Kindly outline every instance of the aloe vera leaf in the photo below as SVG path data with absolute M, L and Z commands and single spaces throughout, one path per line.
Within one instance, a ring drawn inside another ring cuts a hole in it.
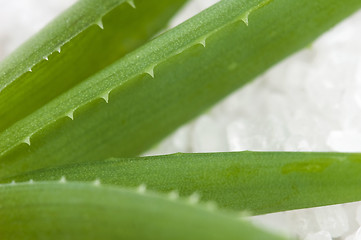
M 110 157 L 134 156 L 146 150 L 177 127 L 206 109 L 238 87 L 249 81 L 275 63 L 306 45 L 343 18 L 352 13 L 361 6 L 361 2 L 357 0 L 338 1 L 334 0 L 307 0 L 297 1 L 279 0 L 253 1 L 229 0 L 222 1 L 175 28 L 163 34 L 129 54 L 97 74 L 73 88 L 32 114 L 5 130 L 0 136 L 0 177 L 15 175 L 27 170 L 33 170 L 72 162 L 100 160 Z
M 269 234 L 232 215 L 209 210 L 205 206 L 178 199 L 173 199 L 147 192 L 142 187 L 137 191 L 111 187 L 105 187 L 98 184 L 55 182 L 41 182 L 39 183 L 12 184 L 0 186 L 0 200 L 1 204 L 0 219 L 0 236 L 5 239 L 137 239 L 245 239 L 249 240 L 270 239 L 284 239 L 284 238 Z
M 40 170 L 2 180 L 0 182 L 7 183 L 14 181 L 26 181 L 32 179 L 37 181 L 67 179 L 74 181 L 92 181 L 99 178 L 102 183 L 122 186 L 133 187 L 143 184 L 148 188 L 159 192 L 177 191 L 180 196 L 188 196 L 194 193 L 198 193 L 203 201 L 215 201 L 220 207 L 235 210 L 244 210 L 254 214 L 260 214 L 356 201 L 361 200 L 361 178 L 359 173 L 361 169 L 361 154 L 343 153 L 278 152 L 232 152 L 230 153 L 178 154 L 139 158 L 111 159 L 104 161 L 73 164 L 51 169 Z
M 161 29 L 165 27 L 168 21 L 186 0 L 159 0 L 155 1 L 143 0 L 130 1 L 120 0 L 103 1 L 99 0 L 82 0 L 79 1 L 27 42 L 0 65 L 0 132 L 19 120 L 31 113 L 70 88 L 112 63 L 117 59 L 141 45 Z

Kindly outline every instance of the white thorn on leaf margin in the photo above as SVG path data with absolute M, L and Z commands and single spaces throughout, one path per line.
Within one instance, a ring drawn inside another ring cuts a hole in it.
M 31 144 L 30 140 L 30 136 L 26 137 L 23 141 L 23 143 L 24 143 L 30 146 Z
M 98 25 L 103 31 L 104 28 L 102 20 L 103 19 L 99 19 L 96 23 L 97 27 Z
M 93 183 L 94 186 L 100 186 L 101 184 L 100 180 L 98 179 L 96 179 Z
M 246 12 L 246 13 L 242 15 L 240 19 L 246 24 L 247 27 L 249 23 L 248 21 L 249 13 L 250 12 Z
M 127 2 L 131 7 L 135 9 L 136 7 L 134 1 L 135 0 L 127 0 Z
M 140 184 L 142 185 L 139 185 L 137 189 L 138 193 L 141 193 L 142 194 L 146 192 L 146 185 L 144 184 Z
M 101 97 L 107 104 L 109 101 L 109 93 L 111 92 L 108 92 L 104 93 Z
M 68 117 L 72 120 L 74 120 L 74 114 L 73 116 L 74 112 L 73 110 L 69 112 L 65 115 Z
M 145 74 L 146 73 L 152 77 L 153 79 L 154 77 L 154 67 L 151 68 L 147 69 L 149 70 L 145 70 Z
M 204 40 L 199 41 L 199 45 L 200 44 L 204 47 L 206 47 L 206 39 L 202 39 Z
M 189 202 L 190 204 L 194 204 L 198 203 L 200 199 L 200 195 L 196 192 L 193 193 L 193 194 L 189 196 Z
M 171 191 L 168 195 L 169 199 L 174 200 L 178 199 L 179 198 L 179 194 L 178 191 L 175 190 Z
M 66 183 L 66 177 L 64 176 L 62 176 L 59 181 L 59 183 Z

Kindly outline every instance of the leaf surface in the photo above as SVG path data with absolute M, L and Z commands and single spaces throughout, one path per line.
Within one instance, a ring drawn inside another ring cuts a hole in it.
M 0 185 L 0 200 L 1 204 L 0 219 L 0 234 L 2 238 L 7 239 L 125 239 L 133 240 L 142 239 L 147 240 L 160 239 L 192 239 L 196 240 L 203 239 L 231 239 L 258 240 L 262 239 L 279 240 L 285 239 L 260 230 L 230 214 L 221 213 L 207 209 L 206 207 L 198 204 L 192 204 L 184 200 L 173 199 L 140 190 L 136 191 L 103 186 L 95 184 L 52 182 Z
M 361 5 L 359 0 L 338 1 L 334 0 L 302 0 L 298 1 L 280 0 L 229 0 L 222 1 L 175 28 L 163 34 L 128 54 L 108 67 L 79 84 L 4 131 L 0 136 L 0 177 L 10 176 L 26 171 L 78 161 L 94 161 L 114 157 L 136 156 L 152 146 L 180 125 L 193 118 L 225 96 L 263 72 L 272 65 L 308 44 L 339 21 L 357 10 Z
M 153 35 L 166 26 L 167 22 L 186 0 L 159 0 L 155 1 L 143 0 L 128 1 L 124 0 L 80 0 L 18 49 L 10 56 L 0 64 L 0 132 L 40 108 L 51 100 L 55 98 L 136 48 L 148 41 Z
M 359 173 L 361 169 L 361 154 L 337 153 L 283 152 L 233 152 L 231 153 L 179 154 L 139 158 L 119 159 L 110 159 L 105 161 L 74 164 L 56 168 L 40 170 L 6 179 L 0 180 L 0 182 L 7 183 L 14 181 L 26 181 L 32 179 L 37 181 L 67 179 L 73 181 L 92 181 L 99 178 L 102 183 L 130 187 L 135 187 L 142 184 L 146 185 L 149 189 L 161 192 L 177 191 L 180 196 L 189 196 L 196 192 L 203 201 L 215 201 L 220 207 L 238 211 L 245 210 L 253 214 L 259 214 L 357 201 L 361 200 L 361 178 Z

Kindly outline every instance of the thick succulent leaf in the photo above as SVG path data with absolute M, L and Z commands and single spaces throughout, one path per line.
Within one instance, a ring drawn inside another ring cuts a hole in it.
M 138 191 L 101 186 L 97 181 L 93 184 L 75 183 L 67 183 L 63 182 L 49 182 L 0 185 L 0 200 L 1 204 L 0 219 L 0 235 L 2 239 L 94 239 L 147 239 L 151 240 L 156 239 L 160 240 L 164 239 L 214 239 L 261 240 L 259 239 L 280 240 L 284 238 L 267 233 L 254 227 L 250 224 L 239 219 L 232 215 L 217 212 L 208 209 L 204 206 L 193 203 L 145 192 L 141 186 Z
M 80 0 L 17 50 L 10 57 L 0 64 L 0 132 L 45 104 L 51 100 L 115 61 L 144 43 L 161 29 L 165 27 L 168 21 L 186 0 L 159 0 L 155 1 L 145 0 L 113 0 L 109 1 L 95 0 Z
M 335 153 L 282 152 L 234 152 L 230 153 L 182 154 L 137 158 L 121 159 L 111 159 L 104 161 L 69 165 L 57 168 L 40 170 L 6 179 L 0 180 L 0 182 L 7 183 L 14 181 L 27 181 L 31 179 L 38 181 L 45 180 L 58 180 L 64 178 L 74 181 L 92 181 L 99 178 L 102 183 L 132 187 L 142 184 L 146 185 L 149 189 L 164 192 L 177 191 L 180 196 L 188 196 L 194 193 L 198 194 L 205 201 L 215 201 L 220 207 L 235 210 L 246 210 L 253 214 L 260 214 L 295 209 L 342 203 L 361 200 L 361 175 L 361 154 Z
M 357 0 L 301 0 L 297 1 L 281 0 L 227 0 L 219 3 L 139 48 L 92 77 L 76 86 L 40 109 L 7 129 L 0 136 L 0 177 L 10 176 L 28 170 L 33 170 L 69 162 L 101 160 L 109 157 L 134 156 L 146 150 L 181 124 L 192 118 L 235 89 L 250 80 L 283 58 L 308 44 L 318 36 L 342 19 L 361 7 L 361 1 Z

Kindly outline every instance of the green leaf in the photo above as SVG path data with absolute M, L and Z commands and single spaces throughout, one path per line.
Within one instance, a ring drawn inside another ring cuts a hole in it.
M 156 1 L 142 0 L 109 0 L 105 1 L 97 0 L 81 0 L 57 18 L 40 32 L 24 44 L 0 65 L 0 132 L 39 108 L 113 62 L 143 44 L 156 33 L 166 26 L 167 22 L 186 0 L 160 0 Z
M 228 239 L 261 240 L 259 239 L 279 240 L 283 238 L 259 230 L 248 223 L 238 219 L 234 215 L 221 213 L 207 209 L 205 205 L 194 204 L 186 200 L 173 199 L 146 192 L 142 186 L 137 191 L 101 186 L 97 181 L 93 184 L 57 182 L 30 183 L 4 185 L 0 185 L 0 200 L 1 204 L 0 219 L 0 236 L 4 239 L 127 239 L 161 240 L 166 239 Z
M 302 0 L 298 1 L 280 0 L 248 0 L 228 0 L 222 1 L 179 26 L 161 35 L 152 41 L 133 51 L 116 62 L 63 94 L 5 130 L 0 136 L 0 177 L 10 176 L 26 171 L 73 162 L 101 160 L 109 157 L 134 156 L 149 148 L 180 125 L 202 112 L 235 89 L 252 79 L 283 58 L 307 45 L 323 32 L 345 17 L 357 10 L 361 5 L 360 0 L 346 0 L 341 2 L 336 0 Z
M 245 210 L 253 214 L 259 214 L 349 202 L 361 200 L 360 186 L 361 154 L 339 153 L 279 152 L 235 152 L 231 153 L 179 154 L 160 156 L 123 159 L 110 159 L 105 161 L 74 164 L 51 169 L 40 170 L 6 179 L 0 180 L 3 184 L 13 181 L 26 181 L 32 179 L 37 181 L 67 179 L 73 181 L 92 181 L 99 178 L 102 183 L 122 186 L 133 187 L 144 184 L 150 189 L 160 192 L 177 191 L 180 196 L 188 196 L 195 192 L 205 201 L 215 201 L 220 207 L 238 211 Z

